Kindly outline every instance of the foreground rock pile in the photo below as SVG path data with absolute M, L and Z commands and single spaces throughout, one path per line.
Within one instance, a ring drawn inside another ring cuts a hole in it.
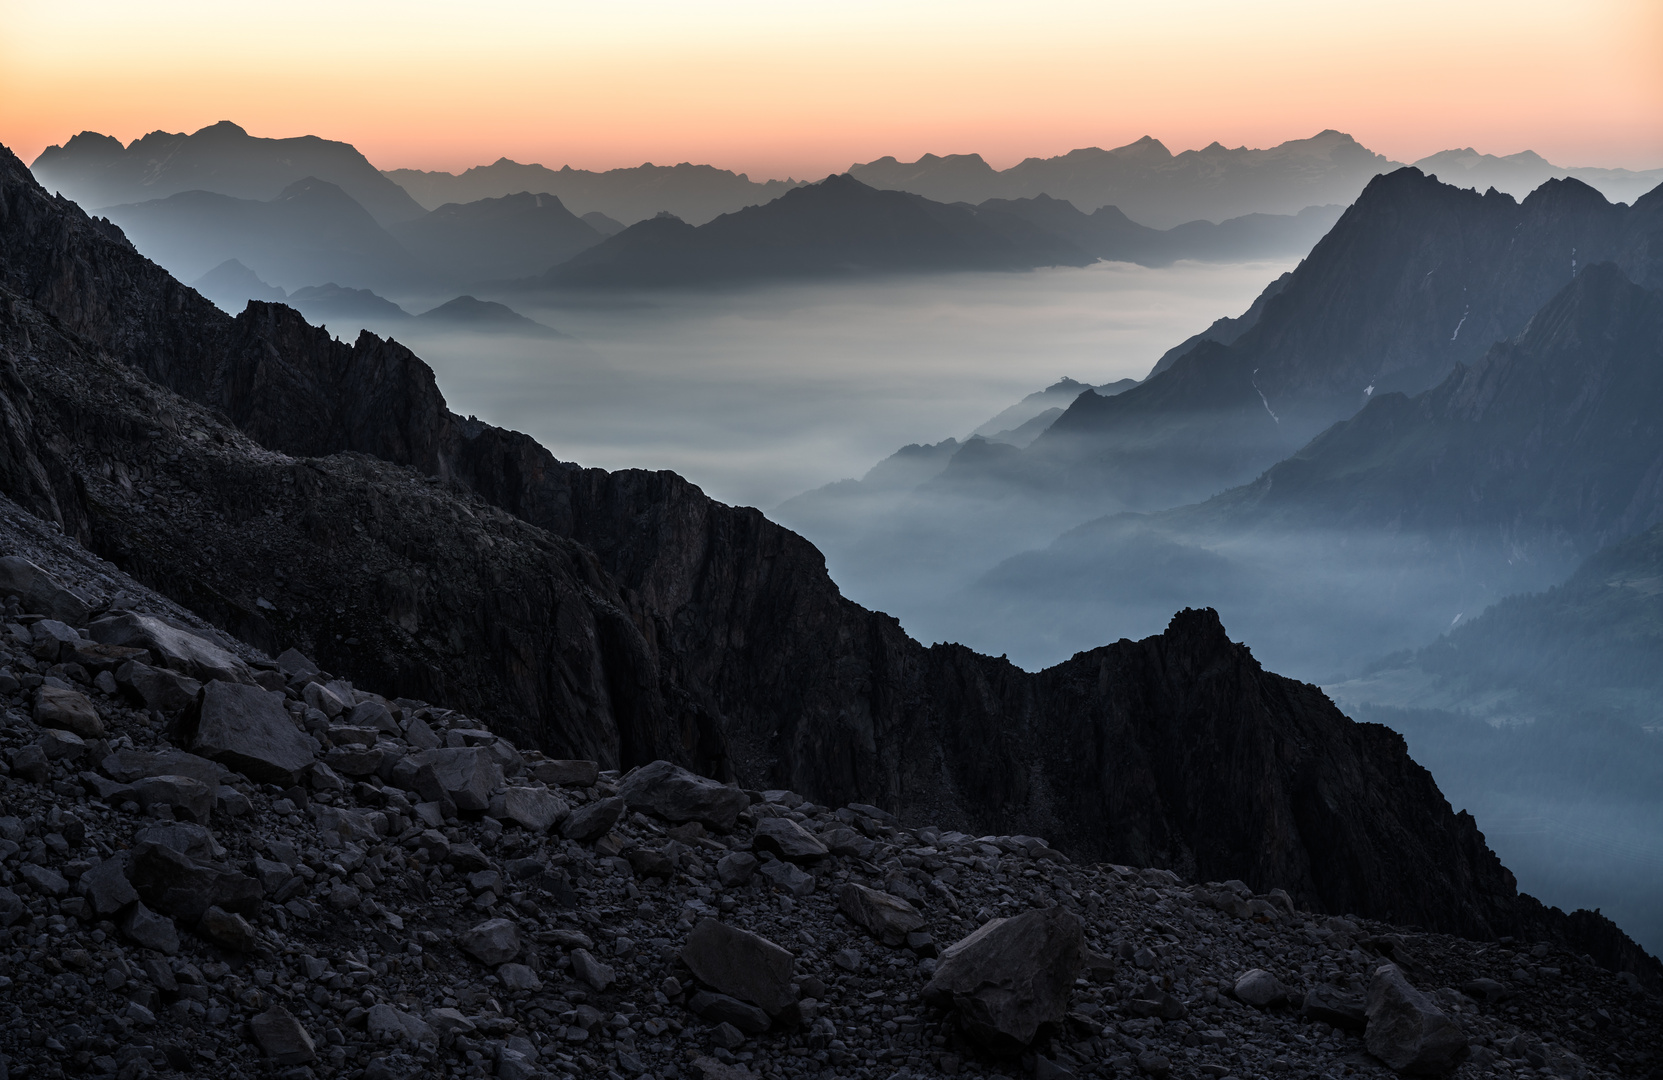
M 1284 892 L 1257 895 L 1239 882 L 1187 884 L 1165 870 L 1075 864 L 1042 838 L 971 835 L 898 820 L 874 805 L 818 806 L 789 791 L 743 791 L 659 761 L 623 775 L 518 749 L 468 717 L 428 703 L 364 692 L 291 651 L 272 661 L 185 618 L 154 594 L 73 586 L 16 557 L 0 560 L 0 745 L 0 1048 L 9 1078 L 192 1075 L 310 1077 L 861 1077 L 964 1075 L 1243 1077 L 1438 1074 L 1524 1078 L 1659 1075 L 1663 1006 L 1655 994 L 1552 946 L 1520 942 L 1480 943 L 1299 910 Z

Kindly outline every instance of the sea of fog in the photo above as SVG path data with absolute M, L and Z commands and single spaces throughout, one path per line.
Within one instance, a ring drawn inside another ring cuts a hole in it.
M 591 467 L 674 469 L 723 502 L 769 509 L 790 496 L 835 480 L 858 476 L 904 444 L 961 437 L 1017 400 L 1066 376 L 1094 384 L 1144 375 L 1162 352 L 1222 315 L 1239 315 L 1289 263 L 1181 264 L 1159 270 L 1117 263 L 1036 272 L 960 274 L 702 292 L 659 292 L 542 306 L 524 297 L 495 297 L 569 337 L 549 340 L 458 334 L 400 333 L 432 367 L 453 411 L 531 434 L 558 457 Z

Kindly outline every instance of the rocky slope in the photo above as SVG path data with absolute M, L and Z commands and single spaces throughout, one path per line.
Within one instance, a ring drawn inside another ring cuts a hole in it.
M 1068 1077 L 1449 1074 L 1465 1077 L 1658 1077 L 1663 1011 L 1653 959 L 1615 977 L 1581 952 L 1529 939 L 1484 944 L 1301 907 L 1280 889 L 1258 894 L 1239 880 L 1190 884 L 1168 871 L 1073 860 L 1034 835 L 967 835 L 856 804 L 833 808 L 789 791 L 729 787 L 658 761 L 624 774 L 519 749 L 468 715 L 415 699 L 366 693 L 289 650 L 275 660 L 223 636 L 12 506 L 0 503 L 0 545 L 55 569 L 50 575 L 14 553 L 1 561 L 0 772 L 0 1068 L 16 1080 L 75 1075 L 110 1078 L 187 1075 L 383 1078 L 430 1076 L 697 1078 Z
M 1389 732 L 1346 720 L 1316 689 L 1266 673 L 1209 612 L 1184 612 L 1163 636 L 1100 648 L 1036 676 L 956 646 L 921 647 L 890 620 L 841 598 L 812 546 L 752 511 L 719 506 L 673 474 L 584 470 L 556 461 L 528 438 L 449 414 L 426 366 L 401 346 L 366 335 L 346 347 L 279 306 L 255 304 L 234 321 L 131 251 L 111 229 L 46 196 L 12 158 L 3 178 L 1 347 L 8 358 L 0 487 L 29 511 L 230 632 L 268 651 L 295 645 L 367 687 L 451 703 L 528 747 L 626 768 L 662 757 L 756 785 L 793 787 L 829 804 L 859 801 L 980 830 L 1065 832 L 1080 855 L 1146 862 L 1288 890 L 1299 902 L 1488 937 L 1540 924 L 1560 936 L 1586 931 L 1521 899 L 1468 817 L 1455 815 Z

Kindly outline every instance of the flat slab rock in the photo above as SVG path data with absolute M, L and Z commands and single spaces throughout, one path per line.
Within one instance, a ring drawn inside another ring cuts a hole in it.
M 297 728 L 284 705 L 283 695 L 251 685 L 214 680 L 206 684 L 196 716 L 193 750 L 199 755 L 218 761 L 254 779 L 267 782 L 291 782 L 314 761 L 316 742 Z
M 695 926 L 680 954 L 682 960 L 697 979 L 717 992 L 754 1005 L 774 1016 L 796 999 L 791 988 L 794 958 L 792 953 L 760 935 L 707 918 Z

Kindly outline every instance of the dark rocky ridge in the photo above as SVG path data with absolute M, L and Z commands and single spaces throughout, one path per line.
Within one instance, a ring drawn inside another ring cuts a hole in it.
M 1080 852 L 1285 888 L 1305 902 L 1480 936 L 1527 929 L 1603 947 L 1601 961 L 1634 965 L 1637 950 L 1603 920 L 1569 919 L 1520 897 L 1468 817 L 1454 815 L 1394 734 L 1346 720 L 1316 689 L 1264 672 L 1208 612 L 1184 612 L 1164 636 L 1098 648 L 1037 676 L 955 646 L 920 647 L 890 619 L 841 599 L 812 546 L 753 511 L 720 506 L 674 474 L 585 470 L 556 461 L 527 437 L 450 415 L 425 365 L 404 347 L 366 335 L 346 347 L 279 306 L 254 304 L 234 321 L 132 251 L 115 231 L 48 197 L 9 154 L 0 181 L 5 450 L 0 487 L 30 510 L 231 632 L 264 647 L 298 644 L 366 684 L 430 689 L 529 745 L 628 766 L 663 756 L 754 783 L 799 788 L 828 803 L 866 801 L 972 825 L 1069 835 Z

